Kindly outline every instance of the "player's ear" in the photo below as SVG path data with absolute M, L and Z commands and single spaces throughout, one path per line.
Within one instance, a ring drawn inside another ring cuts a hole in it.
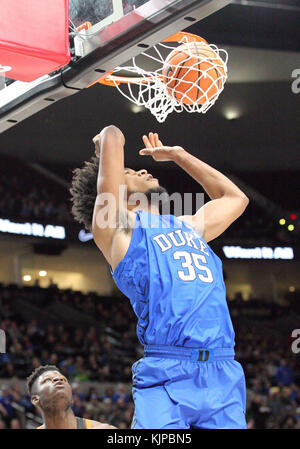
M 31 396 L 31 403 L 35 406 L 37 407 L 39 404 L 39 397 L 38 395 L 35 395 Z

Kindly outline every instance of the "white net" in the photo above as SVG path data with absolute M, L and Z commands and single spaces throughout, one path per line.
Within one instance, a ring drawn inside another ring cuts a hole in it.
M 188 38 L 184 36 L 177 44 L 165 43 L 160 43 L 150 49 L 143 52 L 136 58 L 132 58 L 132 66 L 120 66 L 115 68 L 111 74 L 107 76 L 106 80 L 116 87 L 121 94 L 129 100 L 139 106 L 145 106 L 156 118 L 161 123 L 165 121 L 167 116 L 173 111 L 178 112 L 186 111 L 190 113 L 206 113 L 215 103 L 223 89 L 227 78 L 227 67 L 228 55 L 226 51 L 212 44 L 210 45 L 204 42 L 189 42 Z M 124 73 L 129 77 L 134 77 L 127 83 L 125 78 L 121 78 Z M 152 66 L 151 70 L 146 70 L 150 61 Z M 153 69 L 153 65 L 158 67 Z

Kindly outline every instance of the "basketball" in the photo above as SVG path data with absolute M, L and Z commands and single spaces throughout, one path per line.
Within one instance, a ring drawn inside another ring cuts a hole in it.
M 223 87 L 226 78 L 225 65 L 223 61 L 214 50 L 211 49 L 208 44 L 204 42 L 191 42 L 180 45 L 169 54 L 164 64 L 162 73 L 164 82 L 167 86 L 168 93 L 181 103 L 189 105 L 198 104 L 203 104 L 217 97 Z

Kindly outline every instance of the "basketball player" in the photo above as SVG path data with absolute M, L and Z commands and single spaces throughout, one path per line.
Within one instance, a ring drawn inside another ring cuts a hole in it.
M 248 197 L 224 175 L 190 154 L 184 148 L 164 146 L 155 132 L 143 137 L 144 148 L 138 153 L 143 156 L 150 155 L 156 162 L 173 161 L 184 170 L 202 186 L 211 199 L 192 216 L 160 215 L 157 203 L 132 205 L 128 196 L 134 192 L 144 193 L 149 197 L 151 193 L 164 191 L 157 180 L 145 170 L 124 169 L 124 135 L 116 126 L 107 126 L 93 139 L 97 158 L 93 158 L 80 169 L 75 169 L 71 190 L 74 217 L 93 233 L 94 241 L 110 265 L 113 277 L 118 287 L 130 300 L 138 319 L 137 328 L 138 337 L 144 348 L 144 357 L 133 365 L 133 396 L 136 409 L 131 428 L 169 429 L 208 428 L 215 429 L 246 428 L 245 413 L 246 404 L 245 381 L 242 367 L 234 358 L 235 336 L 227 305 L 221 262 L 208 245 L 210 241 L 222 234 L 244 211 L 248 203 Z M 127 194 L 118 188 L 124 184 L 127 188 Z M 110 201 L 111 195 L 116 201 Z M 114 217 L 116 226 L 112 225 Z
M 75 417 L 71 408 L 72 402 L 72 389 L 67 379 L 60 372 L 56 366 L 46 365 L 36 368 L 27 380 L 27 385 L 31 398 L 31 402 L 41 412 L 44 424 L 37 429 L 115 429 L 115 427 L 95 421 L 81 418 Z

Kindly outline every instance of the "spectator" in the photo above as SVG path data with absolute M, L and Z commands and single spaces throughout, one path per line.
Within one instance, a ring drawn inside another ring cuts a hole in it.
M 13 397 L 11 391 L 9 387 L 5 385 L 2 385 L 2 387 L 0 391 L 0 415 L 2 415 L 2 419 L 6 422 L 6 424 L 10 423 L 11 419 L 15 416 L 15 412 L 13 406 L 12 407 Z
M 268 407 L 266 398 L 257 394 L 256 393 L 253 397 L 251 405 L 253 416 L 254 421 L 255 429 L 266 429 L 267 427 L 267 419 L 270 415 L 272 410 Z
M 275 376 L 277 384 L 281 386 L 284 385 L 288 386 L 294 383 L 294 374 L 292 369 L 287 363 L 285 359 L 282 359 Z
M 119 399 L 121 399 L 125 402 L 123 403 L 128 403 L 129 401 L 129 396 L 126 392 L 126 390 L 125 385 L 121 384 L 119 384 L 117 388 L 117 390 L 115 394 L 114 394 L 112 398 L 113 402 L 118 402 Z
M 297 423 L 297 419 L 293 416 L 287 416 L 283 421 L 281 425 L 281 428 L 284 429 L 296 429 Z
M 92 394 L 89 401 L 86 406 L 86 413 L 87 411 L 90 415 L 90 418 L 96 421 L 100 413 L 101 409 L 98 398 L 96 394 Z
M 105 393 L 103 396 L 102 400 L 105 401 L 107 399 L 108 399 L 112 402 L 113 402 L 114 392 L 112 388 L 111 387 L 107 387 L 109 388 L 106 388 Z
M 80 386 L 81 385 L 77 382 L 73 382 L 71 385 L 73 398 L 78 398 L 79 400 L 79 401 L 83 402 L 85 398 L 84 394 L 79 392 Z
M 88 380 L 89 380 L 88 374 L 86 369 L 85 368 L 85 362 L 83 357 L 79 356 L 76 357 L 75 370 L 75 379 L 80 382 L 84 382 Z
M 12 419 L 10 424 L 10 428 L 15 430 L 20 429 L 21 429 L 21 424 L 19 420 L 20 419 L 15 418 L 13 419 Z
M 73 399 L 73 403 L 71 407 L 73 411 L 76 416 L 83 416 L 85 412 L 85 406 L 84 402 L 81 401 L 78 396 L 75 396 Z

